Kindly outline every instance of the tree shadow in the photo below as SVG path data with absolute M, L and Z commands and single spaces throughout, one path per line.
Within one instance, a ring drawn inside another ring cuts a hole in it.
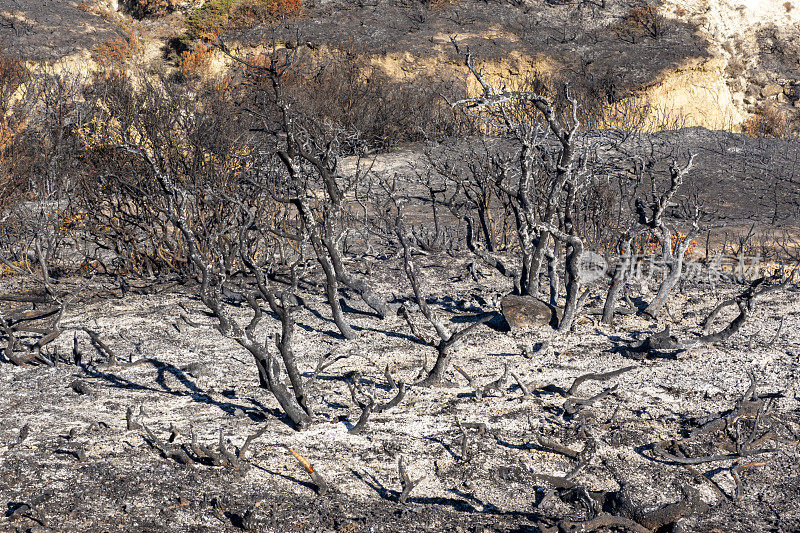
M 107 387 L 128 390 L 165 394 L 177 397 L 190 397 L 193 401 L 217 407 L 232 416 L 237 409 L 243 412 L 253 421 L 261 421 L 265 418 L 262 413 L 257 412 L 254 408 L 238 404 L 215 400 L 195 384 L 184 371 L 170 364 L 164 363 L 155 359 L 147 361 L 159 370 L 155 381 L 161 388 L 144 385 L 109 371 L 104 371 L 84 365 L 81 367 L 87 376 L 105 383 Z M 165 377 L 166 373 L 172 374 L 187 390 L 186 391 L 174 390 L 166 384 Z
M 370 488 L 376 492 L 381 499 L 396 501 L 400 493 L 395 490 L 388 489 L 372 474 L 365 471 L 363 475 L 352 467 L 349 471 L 357 478 Z M 368 475 L 370 479 L 366 479 Z
M 518 444 L 503 440 L 503 438 L 496 438 L 496 443 L 500 446 L 511 449 L 523 451 L 527 451 L 532 450 L 544 452 L 548 452 L 552 451 L 548 449 L 533 443 L 526 443 Z
M 407 502 L 425 505 L 435 505 L 451 507 L 456 511 L 461 512 L 480 514 L 508 514 L 520 516 L 525 516 L 528 514 L 519 512 L 505 513 L 491 505 L 485 503 L 473 496 L 462 492 L 454 488 L 447 491 L 463 499 L 444 497 L 409 497 Z M 373 475 L 365 471 L 363 474 L 352 468 L 350 470 L 353 475 L 378 494 L 379 497 L 387 501 L 393 502 L 397 502 L 400 495 L 400 491 L 387 488 Z M 467 500 L 471 500 L 485 509 L 481 512 Z
M 441 439 L 436 437 L 430 436 L 424 436 L 422 440 L 427 440 L 441 445 L 447 452 L 452 458 L 459 461 L 463 459 L 461 455 L 454 452 L 452 446 L 446 443 Z
M 255 419 L 251 416 L 250 418 L 256 421 L 262 421 L 266 419 L 263 413 L 267 413 L 277 420 L 283 423 L 288 427 L 294 430 L 296 427 L 289 417 L 283 411 L 278 408 L 268 407 L 263 404 L 254 398 L 250 397 L 246 400 L 256 407 L 255 416 L 261 415 L 261 419 Z
M 230 511 L 225 511 L 224 516 L 230 521 L 231 525 L 236 528 L 241 530 L 245 530 L 244 516 Z
M 255 463 L 252 463 L 255 468 L 260 470 L 266 473 L 280 477 L 284 479 L 300 485 L 309 489 L 316 493 L 318 488 L 314 484 L 309 481 L 304 481 L 297 478 L 293 476 L 270 470 L 266 468 Z
M 450 319 L 450 323 L 463 324 L 471 324 L 479 321 L 483 319 L 487 316 L 492 316 L 489 320 L 484 323 L 489 328 L 499 332 L 505 333 L 510 332 L 511 329 L 507 322 L 500 312 L 494 311 L 483 312 L 479 310 L 477 314 L 461 315 L 455 316 Z
M 427 303 L 438 306 L 447 312 L 456 313 L 466 313 L 481 314 L 485 313 L 485 310 L 475 305 L 467 305 L 464 300 L 454 298 L 450 296 L 445 296 L 438 298 L 430 298 L 426 299 Z
M 332 330 L 318 329 L 306 324 L 298 323 L 297 326 L 308 332 L 318 332 L 330 337 L 340 340 L 345 340 L 345 337 L 340 332 Z M 315 318 L 327 324 L 333 324 L 335 323 L 333 319 L 324 316 L 317 310 L 304 303 L 303 307 L 309 311 Z
M 400 339 L 416 344 L 427 347 L 428 345 L 420 339 L 410 334 L 397 332 L 388 330 L 382 330 L 370 327 L 351 325 L 352 329 L 356 331 L 369 331 L 382 334 L 388 337 Z
M 338 299 L 342 310 L 345 313 L 359 315 L 379 319 L 380 321 L 381 317 L 373 311 L 369 311 L 358 309 L 349 304 L 347 300 L 343 297 Z

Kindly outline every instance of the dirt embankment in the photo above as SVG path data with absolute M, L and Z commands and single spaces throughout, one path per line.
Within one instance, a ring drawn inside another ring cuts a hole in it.
M 300 24 L 302 39 L 310 42 L 319 56 L 343 50 L 361 56 L 370 69 L 378 69 L 397 81 L 411 83 L 423 77 L 445 77 L 465 86 L 471 95 L 480 90 L 455 52 L 451 39 L 473 52 L 488 81 L 509 88 L 521 88 L 536 80 L 558 87 L 565 81 L 592 97 L 616 103 L 628 101 L 650 108 L 646 121 L 651 129 L 674 125 L 701 126 L 717 129 L 735 127 L 744 119 L 732 103 L 730 92 L 724 80 L 726 61 L 710 52 L 710 44 L 691 23 L 667 19 L 657 37 L 650 36 L 645 29 L 626 19 L 629 9 L 624 3 L 610 7 L 534 4 L 521 7 L 502 4 L 463 1 L 425 10 L 393 5 L 389 2 L 372 8 L 345 9 L 339 4 L 329 3 Z M 243 44 L 254 46 L 263 41 L 261 33 L 241 32 L 234 37 Z M 278 31 L 284 38 L 292 35 Z
M 613 3 L 602 9 L 590 3 L 559 5 L 538 2 L 519 6 L 463 0 L 428 8 L 388 0 L 363 8 L 336 1 L 320 2 L 296 25 L 264 33 L 264 28 L 237 32 L 231 36 L 245 46 L 256 47 L 265 41 L 265 35 L 290 39 L 298 28 L 302 39 L 312 45 L 317 57 L 342 51 L 362 57 L 370 68 L 377 68 L 400 82 L 412 82 L 424 76 L 447 77 L 464 85 L 474 95 L 479 89 L 455 54 L 450 38 L 473 51 L 489 81 L 511 88 L 521 87 L 534 78 L 552 83 L 567 80 L 602 100 L 649 108 L 645 123 L 652 129 L 679 126 L 700 126 L 712 129 L 740 129 L 749 117 L 775 107 L 791 119 L 800 103 L 798 56 L 792 49 L 800 12 L 771 1 L 768 9 L 760 5 L 737 6 L 730 2 L 663 3 L 657 13 L 658 26 L 649 26 L 631 19 L 632 2 Z
M 800 55 L 796 44 L 800 22 L 800 2 L 747 2 L 741 5 L 727 0 L 678 2 L 666 1 L 658 8 L 658 26 L 649 26 L 631 18 L 634 1 L 609 3 L 602 8 L 589 2 L 559 5 L 536 2 L 519 4 L 466 0 L 434 3 L 381 0 L 365 5 L 339 0 L 306 0 L 302 16 L 277 27 L 266 25 L 229 32 L 230 44 L 240 45 L 243 54 L 264 49 L 274 36 L 279 42 L 299 36 L 311 55 L 319 61 L 343 52 L 363 63 L 365 69 L 380 70 L 398 82 L 412 83 L 424 76 L 452 80 L 474 94 L 478 89 L 455 53 L 450 38 L 473 51 L 489 80 L 510 88 L 522 86 L 533 78 L 557 84 L 566 79 L 600 100 L 648 109 L 645 122 L 651 129 L 679 126 L 702 126 L 711 129 L 740 129 L 748 119 L 772 108 L 793 121 L 800 106 Z M 62 61 L 63 69 L 91 70 L 99 48 L 130 33 L 136 36 L 138 58 L 148 64 L 158 61 L 172 68 L 177 57 L 171 47 L 185 30 L 184 19 L 197 2 L 176 2 L 174 11 L 162 16 L 134 20 L 126 11 L 128 3 L 111 0 L 0 0 L 0 45 L 11 52 L 36 61 Z M 211 72 L 224 72 L 230 63 L 220 53 L 211 63 Z

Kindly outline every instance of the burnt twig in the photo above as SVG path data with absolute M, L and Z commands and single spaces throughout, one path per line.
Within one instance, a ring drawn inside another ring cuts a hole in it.
M 95 332 L 87 328 L 83 329 L 89 336 L 92 342 L 101 354 L 106 356 L 108 360 L 108 364 L 113 366 L 117 364 L 118 359 L 116 353 L 103 342 L 98 333 Z
M 522 392 L 523 398 L 525 398 L 531 395 L 531 392 L 529 388 L 521 379 L 515 372 L 511 371 L 510 374 L 512 378 L 516 381 Z
M 581 453 L 572 449 L 555 442 L 547 439 L 538 434 L 535 434 L 536 441 L 540 446 L 548 451 L 563 455 L 572 459 L 578 459 Z
M 570 387 L 567 391 L 567 394 L 571 396 L 577 393 L 578 387 L 584 382 L 588 380 L 605 381 L 636 368 L 635 366 L 629 366 L 603 373 L 591 373 L 580 376 L 575 379 Z
M 393 399 L 386 403 L 375 406 L 374 412 L 379 413 L 386 411 L 398 405 L 403 399 L 405 395 L 406 391 L 406 385 L 404 382 L 400 382 L 397 386 L 397 393 Z
M 181 449 L 171 447 L 164 443 L 157 437 L 153 433 L 146 425 L 141 424 L 141 428 L 145 431 L 149 443 L 162 454 L 163 457 L 167 459 L 173 459 L 184 465 L 188 465 L 192 463 L 191 458 Z
M 353 400 L 362 411 L 362 412 L 356 424 L 349 431 L 350 434 L 359 434 L 365 429 L 369 418 L 375 406 L 375 400 L 374 395 L 368 394 L 362 390 L 360 383 L 360 374 L 355 373 L 350 381 L 348 381 L 348 386 Z M 361 393 L 366 399 L 366 401 L 359 400 L 358 393 Z
M 595 531 L 601 528 L 613 527 L 617 527 L 632 531 L 636 533 L 651 533 L 651 531 L 635 521 L 625 517 L 617 516 L 607 513 L 603 513 L 593 518 L 583 521 L 577 521 L 563 520 L 558 523 L 558 531 L 567 533 Z
M 398 503 L 404 504 L 407 500 L 411 492 L 425 477 L 416 480 L 412 480 L 405 468 L 403 458 L 401 455 L 398 460 L 398 469 L 402 490 L 398 497 Z
M 265 426 L 255 433 L 248 436 L 243 444 L 239 450 L 237 455 L 240 460 L 243 458 L 246 451 L 252 442 L 264 434 L 269 427 L 265 425 Z
M 297 459 L 300 464 L 309 475 L 312 481 L 316 486 L 318 495 L 322 496 L 330 490 L 330 487 L 325 479 L 312 466 L 308 460 L 293 449 L 289 448 L 289 452 Z
M 592 406 L 595 402 L 604 398 L 617 390 L 618 385 L 614 385 L 614 386 L 601 392 L 596 395 L 586 399 L 574 398 L 568 398 L 563 405 L 565 415 L 572 416 L 585 407 Z
M 126 411 L 126 427 L 128 431 L 139 429 L 142 425 L 136 421 L 134 417 L 134 406 L 129 406 Z

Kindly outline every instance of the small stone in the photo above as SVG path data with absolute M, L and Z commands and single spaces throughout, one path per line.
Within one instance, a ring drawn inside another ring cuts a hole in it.
M 765 86 L 761 91 L 762 98 L 769 98 L 774 97 L 779 94 L 782 93 L 783 89 L 779 84 L 774 83 L 770 83 Z
M 70 385 L 71 389 L 75 392 L 79 394 L 89 394 L 90 390 L 89 386 L 85 381 L 81 380 L 74 380 Z
M 244 514 L 242 518 L 242 529 L 245 531 L 254 531 L 256 524 L 255 513 L 253 509 L 248 509 Z
M 791 82 L 785 87 L 783 92 L 787 99 L 793 102 L 797 102 L 800 98 L 800 82 Z

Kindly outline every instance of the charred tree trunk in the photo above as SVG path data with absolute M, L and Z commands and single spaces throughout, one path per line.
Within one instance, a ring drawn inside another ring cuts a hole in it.
M 305 201 L 299 198 L 295 198 L 290 201 L 295 205 L 301 216 L 304 227 L 307 231 L 318 261 L 323 270 L 326 281 L 326 295 L 336 325 L 343 337 L 349 340 L 353 339 L 357 336 L 347 323 L 344 318 L 338 296 L 338 282 L 334 267 L 320 234 L 319 227 L 310 209 Z
M 614 322 L 614 314 L 616 310 L 616 305 L 627 281 L 630 269 L 631 257 L 631 245 L 632 237 L 628 236 L 623 238 L 621 249 L 620 261 L 616 268 L 609 287 L 603 309 L 602 323 L 612 325 Z
M 337 280 L 349 288 L 356 292 L 367 305 L 376 312 L 381 319 L 385 318 L 388 312 L 388 307 L 384 298 L 375 293 L 364 279 L 348 272 L 343 262 L 341 252 L 330 235 L 326 235 L 322 241 L 328 252 Z
M 572 327 L 578 312 L 581 303 L 580 290 L 583 282 L 582 277 L 581 262 L 583 254 L 583 242 L 577 236 L 571 236 L 566 262 L 566 272 L 568 273 L 567 292 L 563 317 L 558 328 L 558 332 L 568 332 Z
M 676 243 L 674 252 L 672 249 L 672 231 L 664 225 L 661 229 L 661 236 L 660 238 L 663 249 L 662 257 L 668 270 L 660 285 L 656 295 L 648 305 L 644 312 L 650 316 L 655 317 L 667 301 L 671 293 L 680 280 L 683 269 L 684 257 L 689 245 L 698 232 L 698 226 L 695 224 L 694 228 L 681 240 Z
M 550 304 L 554 309 L 558 306 L 559 286 L 560 279 L 557 271 L 558 259 L 560 252 L 560 243 L 557 243 L 552 252 L 548 254 L 548 270 L 549 292 L 549 300 Z

